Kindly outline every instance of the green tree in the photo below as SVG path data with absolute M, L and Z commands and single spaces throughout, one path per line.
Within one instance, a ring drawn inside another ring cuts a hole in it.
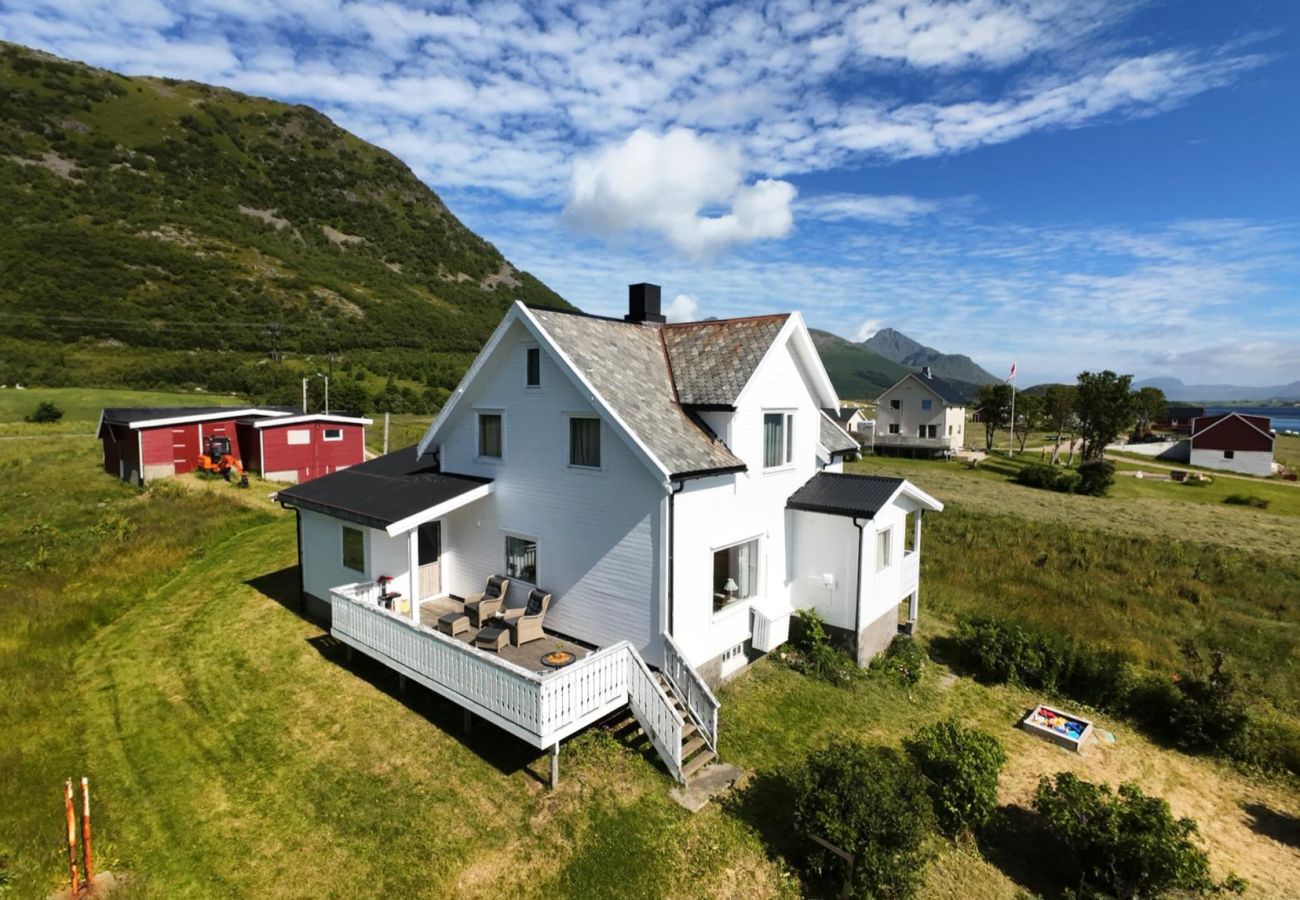
M 1016 435 L 1019 442 L 1019 450 L 1023 454 L 1029 434 L 1041 427 L 1043 418 L 1044 401 L 1041 395 L 1026 393 L 1017 394 L 1015 406 L 1016 420 Z
M 835 741 L 811 755 L 794 777 L 794 826 L 805 838 L 819 837 L 854 855 L 851 884 L 854 896 L 862 898 L 910 898 L 916 894 L 927 857 L 923 847 L 932 826 L 932 812 L 922 780 L 908 758 L 895 749 L 849 741 Z M 830 878 L 842 871 L 843 862 L 818 845 L 810 843 L 808 866 L 813 874 Z
M 1053 464 L 1059 463 L 1059 451 L 1061 435 L 1069 428 L 1071 432 L 1071 446 L 1073 442 L 1073 424 L 1075 420 L 1075 411 L 1076 389 L 1072 385 L 1054 384 L 1048 386 L 1043 396 L 1044 403 L 1043 416 L 1048 428 L 1054 432 L 1054 445 L 1052 459 Z
M 994 436 L 997 431 L 1006 427 L 1009 421 L 1012 392 L 1012 387 L 1008 384 L 1000 382 L 994 384 L 982 385 L 978 390 L 975 409 L 984 425 L 986 437 L 985 450 L 992 451 L 994 444 Z
M 1132 375 L 1118 375 L 1112 371 L 1106 370 L 1099 373 L 1083 372 L 1078 377 L 1075 408 L 1083 443 L 1081 456 L 1084 461 L 1102 459 L 1106 446 L 1114 441 L 1133 421 L 1133 395 L 1130 389 Z
M 31 414 L 25 417 L 27 422 L 46 424 L 57 422 L 63 417 L 64 412 L 51 402 L 47 401 L 42 401 Z
M 943 721 L 920 729 L 905 742 L 905 747 L 927 782 L 927 787 L 940 828 L 951 837 L 965 831 L 975 831 L 986 825 L 996 809 L 999 772 L 1007 759 L 1004 749 L 995 737 L 976 729 L 965 729 L 951 722 Z
M 365 414 L 370 411 L 372 402 L 369 394 L 359 382 L 349 379 L 342 379 L 331 383 L 330 402 L 332 411 L 345 411 Z
M 1153 423 L 1164 418 L 1168 409 L 1168 404 L 1163 391 L 1158 388 L 1148 386 L 1140 389 L 1134 394 L 1133 403 L 1135 419 L 1135 436 L 1140 439 L 1145 436 Z

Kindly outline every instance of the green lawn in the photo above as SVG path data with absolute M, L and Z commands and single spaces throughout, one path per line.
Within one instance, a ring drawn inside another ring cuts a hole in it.
M 1118 739 L 1081 758 L 1021 735 L 1010 726 L 1034 697 L 1012 688 L 979 686 L 934 664 L 914 691 L 874 677 L 847 689 L 811 681 L 768 659 L 722 690 L 722 756 L 752 772 L 747 788 L 691 817 L 668 799 L 670 782 L 657 762 L 596 731 L 565 744 L 559 791 L 544 788 L 547 758 L 484 724 L 464 735 L 458 708 L 418 688 L 399 693 L 393 673 L 363 658 L 348 664 L 338 644 L 292 610 L 296 581 L 293 519 L 255 491 L 187 480 L 161 481 L 143 493 L 98 472 L 93 439 L 72 437 L 14 442 L 0 457 L 0 721 L 6 722 L 0 765 L 0 894 L 41 897 L 60 884 L 61 781 L 89 774 L 96 794 L 96 848 L 103 867 L 133 873 L 133 896 L 620 896 L 791 896 L 799 893 L 787 824 L 790 798 L 775 791 L 782 767 L 836 733 L 893 742 L 920 725 L 946 716 L 985 727 L 1006 742 L 1012 755 L 1001 788 L 1009 824 L 981 847 L 936 841 L 924 897 L 1010 897 L 1045 889 L 1043 868 L 1024 865 L 1020 813 L 1039 775 L 1068 767 L 1094 779 L 1134 779 L 1200 821 L 1217 870 L 1234 869 L 1251 881 L 1255 897 L 1277 896 L 1300 876 L 1295 850 L 1254 833 L 1246 808 L 1285 818 L 1300 815 L 1293 786 L 1152 746 L 1120 721 L 1099 720 Z M 1059 600 L 1076 627 L 1118 642 L 1126 613 L 1134 614 L 1132 630 L 1240 629 L 1241 654 L 1294 654 L 1293 562 L 1189 548 L 1178 558 L 1115 536 L 1094 536 L 1044 520 L 1012 521 L 968 511 L 966 498 L 927 522 L 922 626 L 939 632 L 957 611 L 1000 602 L 1026 616 Z M 1261 702 L 1293 691 L 1294 665 L 1285 661 L 1251 687 Z M 1008 489 L 995 473 L 953 475 L 955 488 Z M 1179 609 L 1175 584 L 1206 591 L 1195 609 Z M 1252 595 L 1278 592 L 1279 611 Z M 1142 581 L 1143 565 L 1161 570 L 1156 580 Z M 1150 641 L 1156 663 L 1168 636 Z M 1024 561 L 1046 549 L 1044 566 Z M 1066 589 L 1093 582 L 1082 595 Z
M 89 388 L 28 388 L 20 390 L 11 387 L 0 390 L 0 423 L 21 422 L 42 402 L 51 402 L 64 412 L 63 422 L 87 422 L 93 427 L 103 407 L 168 406 L 215 406 L 236 405 L 246 402 L 241 398 L 197 392 L 175 392 L 120 390 Z
M 390 451 L 416 444 L 423 436 L 435 416 L 428 414 L 393 414 L 390 419 L 389 436 L 389 447 Z M 381 453 L 383 446 L 383 413 L 376 413 L 371 416 L 375 423 L 367 429 L 366 436 L 367 447 L 374 453 Z

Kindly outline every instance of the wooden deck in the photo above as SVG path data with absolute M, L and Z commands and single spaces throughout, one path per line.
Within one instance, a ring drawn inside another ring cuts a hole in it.
M 508 644 L 496 655 L 520 667 L 533 670 L 540 675 L 547 675 L 560 670 L 548 668 L 541 663 L 541 656 L 556 650 L 565 650 L 574 654 L 577 659 L 585 658 L 591 651 L 587 648 L 566 639 L 548 633 L 544 638 L 516 646 Z M 436 628 L 438 618 L 448 612 L 460 612 L 464 606 L 461 602 L 448 598 L 439 598 L 422 602 L 419 611 L 421 624 L 429 628 Z M 468 631 L 458 634 L 454 638 L 469 645 L 481 629 L 471 627 Z

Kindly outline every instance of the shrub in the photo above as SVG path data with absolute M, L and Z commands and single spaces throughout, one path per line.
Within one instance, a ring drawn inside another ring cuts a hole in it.
M 45 424 L 57 422 L 63 417 L 64 412 L 52 403 L 53 402 L 45 401 L 38 404 L 33 413 L 25 417 L 27 422 Z
M 857 667 L 852 659 L 831 645 L 821 618 L 814 610 L 799 610 L 793 630 L 791 644 L 797 655 L 792 662 L 794 668 L 803 673 L 833 683 L 839 683 L 850 680 L 857 673 Z
M 1079 896 L 1087 898 L 1119 897 L 1134 898 L 1155 897 L 1173 891 L 1204 894 L 1223 889 L 1240 890 L 1244 885 L 1235 876 L 1219 886 L 1210 879 L 1208 856 L 1190 841 L 1198 832 L 1194 819 L 1174 817 L 1164 799 L 1145 795 L 1136 785 L 1122 784 L 1116 794 L 1107 786 L 1086 782 L 1069 772 L 1061 772 L 1053 780 L 1042 778 L 1032 801 L 1048 832 L 1067 850 L 1077 872 Z
M 1174 718 L 1169 734 L 1180 748 L 1197 752 L 1236 752 L 1247 723 L 1245 708 L 1237 694 L 1236 682 L 1231 673 L 1224 671 L 1226 654 L 1218 650 L 1210 651 L 1208 663 L 1192 641 L 1182 641 L 1179 647 L 1187 664 L 1186 671 L 1180 673 L 1176 686 L 1180 697 L 1173 711 Z
M 884 653 L 872 660 L 870 667 L 873 672 L 882 672 L 890 674 L 906 685 L 911 686 L 918 683 L 928 658 L 926 652 L 913 637 L 901 634 L 895 636 Z
M 942 722 L 919 729 L 904 745 L 926 780 L 939 828 L 952 837 L 963 831 L 976 831 L 987 824 L 996 808 L 999 771 L 1006 760 L 1005 752 L 997 738 L 976 729 L 964 729 L 950 722 Z
M 1079 483 L 1079 473 L 1067 469 L 1049 465 L 1033 464 L 1024 466 L 1017 471 L 1014 476 L 1016 483 L 1026 486 L 1063 492 L 1073 492 Z
M 864 745 L 854 741 L 838 741 L 811 755 L 793 778 L 795 797 L 793 824 L 805 838 L 819 837 L 855 855 L 852 877 L 853 895 L 865 898 L 907 898 L 915 896 L 926 857 L 923 846 L 931 830 L 932 816 L 927 795 L 916 769 L 905 756 L 893 748 Z M 807 867 L 810 873 L 826 879 L 842 871 L 843 862 L 810 839 Z
M 1114 464 L 1105 460 L 1093 460 L 1081 464 L 1078 469 L 1079 481 L 1075 489 L 1077 493 L 1098 497 L 1104 496 L 1113 484 L 1115 468 Z
M 1225 504 L 1247 506 L 1260 509 L 1267 509 L 1269 505 L 1270 501 L 1267 499 L 1252 495 L 1236 494 L 1232 494 L 1225 497 L 1223 501 Z

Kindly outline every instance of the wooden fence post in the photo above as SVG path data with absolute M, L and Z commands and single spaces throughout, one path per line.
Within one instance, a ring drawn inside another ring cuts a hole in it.
M 71 891 L 74 896 L 78 893 L 80 887 L 76 857 L 77 853 L 76 820 L 74 806 L 72 779 L 66 779 L 65 784 L 65 805 L 69 870 Z
M 94 884 L 94 871 L 92 857 L 90 807 L 89 795 L 88 778 L 83 776 L 81 780 L 82 802 L 82 829 L 83 869 L 88 890 L 93 890 Z

